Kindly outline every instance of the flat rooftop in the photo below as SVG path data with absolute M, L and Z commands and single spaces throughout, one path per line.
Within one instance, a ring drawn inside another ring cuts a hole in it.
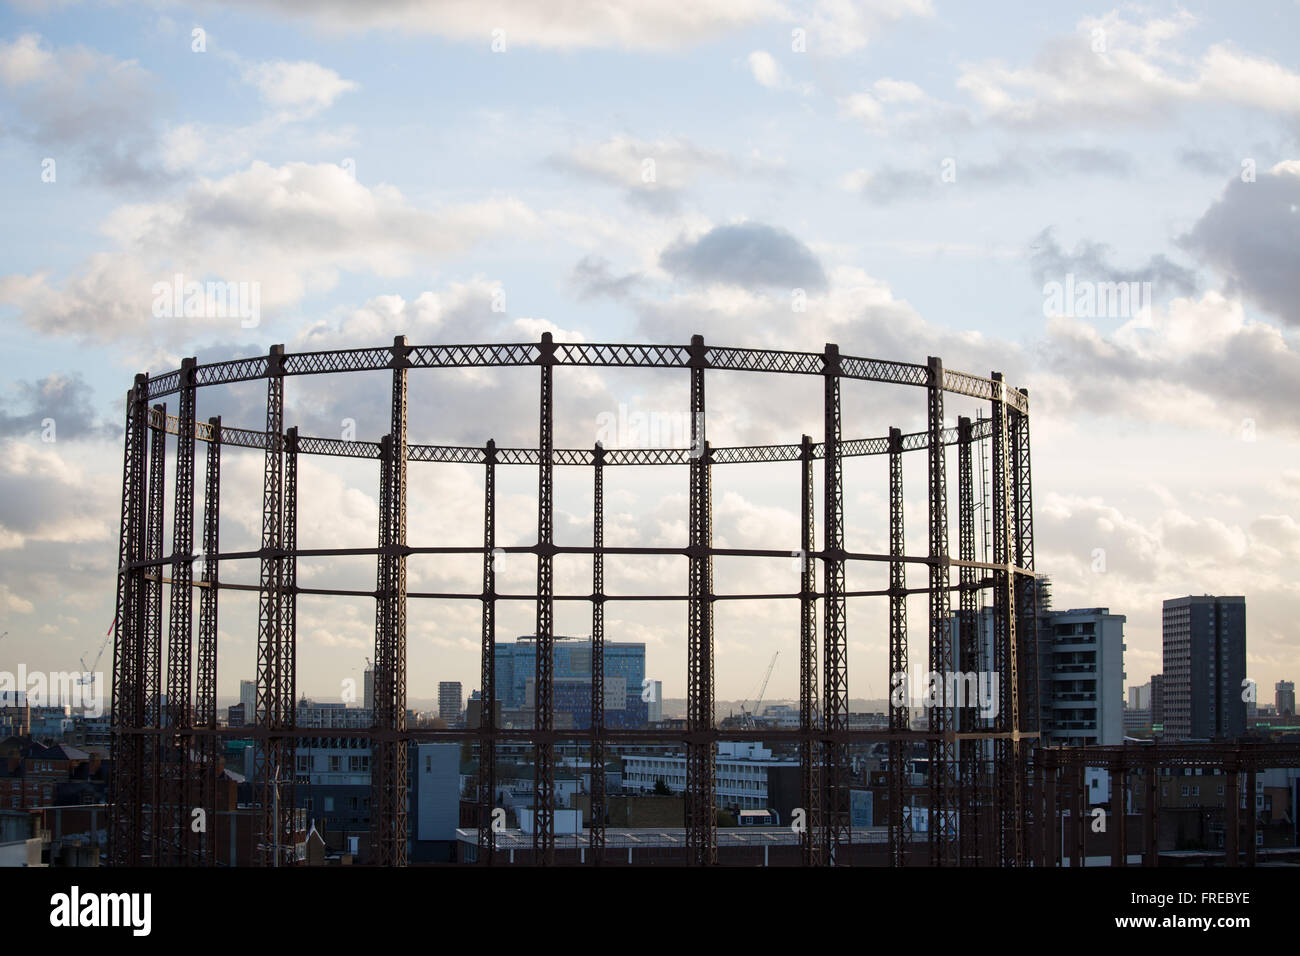
M 686 828 L 620 828 L 606 827 L 606 847 L 686 847 Z M 730 846 L 799 845 L 799 835 L 787 827 L 728 827 L 717 829 L 717 846 L 722 847 Z M 533 834 L 517 829 L 510 829 L 496 833 L 497 850 L 532 850 Z M 852 844 L 887 844 L 888 838 L 887 827 L 853 828 L 850 832 Z M 556 849 L 580 849 L 590 846 L 589 831 L 585 829 L 579 834 L 555 834 Z M 459 828 L 456 832 L 457 841 L 477 846 L 478 829 Z M 924 839 L 924 834 L 917 834 L 918 839 Z

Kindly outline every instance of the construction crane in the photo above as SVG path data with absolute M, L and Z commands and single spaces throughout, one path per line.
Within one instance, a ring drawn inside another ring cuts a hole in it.
M 82 686 L 94 684 L 94 672 L 100 661 L 108 643 L 111 639 L 116 622 L 116 617 L 107 632 L 92 665 L 88 667 L 85 662 L 84 655 L 80 658 L 82 673 L 77 679 L 77 683 Z
M 754 726 L 754 718 L 763 698 L 780 651 L 776 651 L 770 661 L 758 690 L 752 711 L 746 709 L 747 700 L 741 704 L 741 728 L 751 730 Z

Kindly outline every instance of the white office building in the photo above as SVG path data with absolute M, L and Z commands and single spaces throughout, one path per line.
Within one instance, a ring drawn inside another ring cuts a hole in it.
M 1050 726 L 1046 728 L 1049 742 L 1073 746 L 1122 744 L 1124 736 L 1124 615 L 1111 614 L 1106 607 L 1053 612 L 1046 616 L 1045 624 L 1052 631 L 1050 688 L 1041 688 L 1044 704 L 1050 707 Z
M 769 807 L 768 784 L 768 770 L 773 767 L 798 766 L 798 761 L 773 757 L 771 751 L 755 742 L 718 742 L 715 762 L 715 785 L 716 807 L 738 806 L 742 809 L 765 809 Z M 651 792 L 660 779 L 673 793 L 683 793 L 686 787 L 686 756 L 672 754 L 624 755 L 624 784 L 626 789 Z
M 324 729 L 359 729 L 370 728 L 373 724 L 373 712 L 367 708 L 349 707 L 342 703 L 334 702 L 317 702 L 307 698 L 301 698 L 296 706 L 296 725 L 301 728 Z

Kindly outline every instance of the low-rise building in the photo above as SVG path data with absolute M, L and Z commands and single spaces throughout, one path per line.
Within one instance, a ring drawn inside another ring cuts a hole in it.
M 774 757 L 770 750 L 755 742 L 725 742 L 718 743 L 715 761 L 715 794 L 717 807 L 737 807 L 741 809 L 766 809 L 769 805 L 768 773 L 772 767 L 798 766 L 797 760 Z M 686 758 L 684 754 L 630 755 L 624 754 L 624 785 L 628 790 L 652 792 L 657 781 L 661 781 L 671 792 L 680 793 L 686 789 Z

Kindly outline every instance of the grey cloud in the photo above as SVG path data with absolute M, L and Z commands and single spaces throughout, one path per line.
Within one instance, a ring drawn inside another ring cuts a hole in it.
M 10 411 L 4 404 L 0 404 L 0 437 L 19 437 L 39 434 L 43 430 L 45 419 L 53 419 L 56 439 L 93 438 L 112 438 L 118 436 L 118 428 L 97 419 L 92 402 L 92 390 L 79 374 L 65 375 L 53 374 L 37 381 L 21 381 L 17 383 L 18 401 L 14 404 L 29 409 L 23 412 Z
M 1221 196 L 1179 242 L 1224 276 L 1230 292 L 1239 292 L 1292 326 L 1300 325 L 1300 201 L 1300 163 L 1292 162 L 1286 168 L 1258 172 L 1256 182 L 1242 182 L 1239 176 L 1231 180 Z
M 609 261 L 599 256 L 589 255 L 583 257 L 575 266 L 570 278 L 570 282 L 580 299 L 589 299 L 599 297 L 618 299 L 626 298 L 633 288 L 642 278 L 641 273 L 633 272 L 618 276 L 613 274 Z
M 1222 176 L 1228 173 L 1235 164 L 1233 158 L 1225 153 L 1202 149 L 1186 148 L 1179 151 L 1178 158 L 1181 165 L 1197 173 L 1213 176 Z
M 0 64 L 29 55 L 43 55 L 49 59 L 39 73 L 17 75 L 10 78 L 8 93 L 14 114 L 4 134 L 29 142 L 57 164 L 58 175 L 92 180 L 111 186 L 156 186 L 175 181 L 176 177 L 166 169 L 159 153 L 159 136 L 156 124 L 160 103 L 152 76 L 133 61 L 119 61 L 108 55 L 79 46 L 50 51 L 39 36 L 27 34 L 6 45 L 0 40 Z
M 1300 402 L 1300 353 L 1286 347 L 1273 328 L 1262 324 L 1246 325 L 1223 338 L 1214 348 L 1185 353 L 1147 355 L 1068 325 L 1055 325 L 1034 346 L 1036 372 L 1057 375 L 1050 388 L 1038 392 L 1039 410 L 1047 400 L 1049 414 L 1073 414 L 1083 408 L 1093 413 L 1159 421 L 1193 421 L 1195 413 L 1169 401 L 1169 396 L 1183 392 L 1212 399 L 1224 422 L 1236 417 L 1253 419 L 1261 433 L 1296 435 L 1300 428 L 1293 411 Z
M 946 195 L 945 191 L 958 190 L 970 185 L 994 187 L 1011 182 L 1027 182 L 1034 174 L 1025 163 L 1015 157 L 1005 156 L 999 161 L 984 163 L 975 162 L 967 163 L 956 157 L 954 181 L 945 181 L 942 177 L 942 161 L 935 161 L 923 168 L 887 166 L 871 172 L 859 191 L 862 197 L 878 205 L 885 205 L 896 201 Z
M 706 176 L 779 182 L 789 181 L 789 174 L 782 164 L 755 156 L 739 157 L 725 151 L 702 146 L 680 139 L 649 141 L 616 134 L 601 142 L 581 144 L 563 152 L 550 155 L 541 162 L 543 166 L 582 180 L 621 188 L 628 203 L 657 215 L 668 215 L 680 209 L 689 189 Z
M 717 226 L 694 241 L 683 239 L 663 249 L 659 264 L 675 275 L 703 283 L 718 282 L 746 287 L 793 288 L 821 291 L 827 287 L 827 278 L 821 263 L 804 243 L 788 232 L 762 223 L 751 222 L 732 225 Z
M 1035 281 L 1040 284 L 1049 280 L 1059 280 L 1068 273 L 1092 280 L 1118 282 L 1149 281 L 1156 290 L 1184 295 L 1192 294 L 1196 288 L 1195 275 L 1193 271 L 1175 263 L 1162 254 L 1153 255 L 1145 265 L 1130 269 L 1114 267 L 1109 261 L 1110 248 L 1106 244 L 1087 240 L 1079 242 L 1072 253 L 1065 252 L 1057 242 L 1053 231 L 1049 226 L 1033 238 L 1029 247 L 1031 268 Z
M 1099 148 L 1063 148 L 1046 154 L 1046 163 L 1050 166 L 1080 173 L 1119 176 L 1128 176 L 1133 170 L 1133 160 L 1131 155 L 1123 151 Z
M 1062 175 L 1126 177 L 1132 174 L 1134 166 L 1133 157 L 1124 151 L 1097 148 L 1071 147 L 1042 152 L 1027 150 L 1007 151 L 998 158 L 986 162 L 965 160 L 961 156 L 934 158 L 922 166 L 885 166 L 867 172 L 859 191 L 863 198 L 878 205 L 904 200 L 943 197 L 953 190 L 961 191 L 971 186 L 993 188 L 1011 185 L 1023 185 Z M 954 160 L 952 181 L 945 181 L 942 175 L 946 159 Z

